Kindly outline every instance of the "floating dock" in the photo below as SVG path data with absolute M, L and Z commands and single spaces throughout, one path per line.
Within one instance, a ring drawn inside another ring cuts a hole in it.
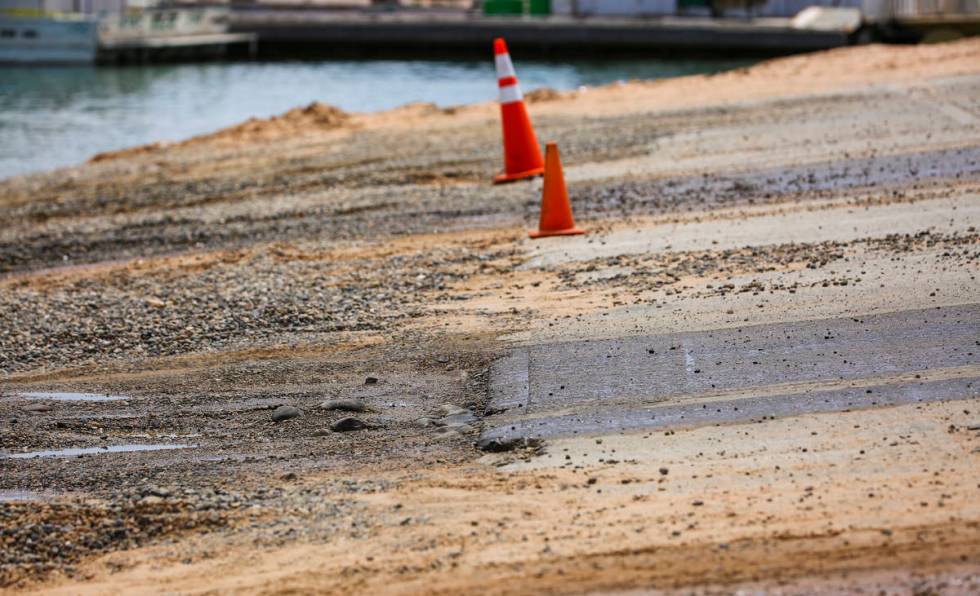
M 134 12 L 127 12 L 103 17 L 100 22 L 99 41 L 97 60 L 103 63 L 139 63 L 165 61 L 206 59 L 223 57 L 231 46 L 247 47 L 250 55 L 255 55 L 258 38 L 254 33 L 240 32 L 229 32 L 228 27 L 230 12 L 227 8 L 206 7 L 202 8 L 164 8 Z
M 495 37 L 504 37 L 512 47 L 544 54 L 553 52 L 595 54 L 612 51 L 676 51 L 693 52 L 788 53 L 826 49 L 852 44 L 852 36 L 842 31 L 815 31 L 792 28 L 790 18 L 729 19 L 725 20 L 692 17 L 632 18 L 575 18 L 563 16 L 491 17 L 462 12 L 412 11 L 383 12 L 365 11 L 267 10 L 235 10 L 232 16 L 231 31 L 256 34 L 261 42 L 260 52 L 364 52 L 392 50 L 405 54 L 417 54 L 476 51 L 485 53 Z
M 257 46 L 257 35 L 248 33 L 214 33 L 216 34 L 161 36 L 157 37 L 135 38 L 102 41 L 99 46 L 97 60 L 102 63 L 138 63 L 223 57 L 231 45 L 247 46 L 250 55 L 255 55 Z

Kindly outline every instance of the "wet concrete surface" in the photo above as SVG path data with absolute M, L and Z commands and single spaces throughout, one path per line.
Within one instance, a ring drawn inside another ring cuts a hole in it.
M 906 311 L 870 316 L 775 324 L 668 335 L 541 345 L 518 349 L 493 365 L 484 438 L 534 438 L 615 432 L 631 429 L 689 427 L 822 412 L 951 399 L 966 399 L 980 397 L 980 303 L 959 306 Z

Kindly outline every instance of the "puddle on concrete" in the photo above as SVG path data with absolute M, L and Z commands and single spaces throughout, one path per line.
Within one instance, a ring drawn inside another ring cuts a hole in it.
M 93 402 L 116 401 L 131 399 L 125 396 L 101 394 L 66 392 L 22 392 L 15 395 L 28 399 L 47 399 L 61 401 L 74 401 Z
M 42 495 L 33 491 L 21 490 L 0 490 L 0 503 L 8 502 L 29 501 L 39 500 Z
M 9 454 L 0 457 L 14 459 L 25 459 L 47 457 L 71 457 L 80 455 L 145 451 L 171 450 L 197 447 L 196 445 L 178 444 L 125 444 L 103 447 L 81 448 L 70 448 L 54 450 L 46 450 L 30 452 Z

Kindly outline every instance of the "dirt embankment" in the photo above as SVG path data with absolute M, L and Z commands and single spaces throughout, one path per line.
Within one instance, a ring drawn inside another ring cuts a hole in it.
M 178 143 L 159 142 L 121 150 L 96 154 L 90 161 L 94 163 L 110 160 L 126 158 L 141 154 L 157 152 L 172 147 L 187 147 L 205 143 L 245 144 L 293 137 L 317 131 L 330 130 L 341 127 L 350 120 L 350 116 L 341 109 L 318 102 L 314 102 L 304 107 L 294 108 L 280 115 L 264 119 L 252 118 L 242 123 L 211 133 L 194 137 Z

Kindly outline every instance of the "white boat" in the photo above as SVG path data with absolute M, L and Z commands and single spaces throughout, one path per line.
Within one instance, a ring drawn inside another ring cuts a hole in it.
M 22 16 L 15 14 L 0 14 L 0 63 L 17 63 L 34 64 L 38 63 L 59 64 L 90 64 L 95 62 L 98 46 L 98 24 L 95 19 L 80 15 L 60 15 L 40 14 L 33 16 Z

